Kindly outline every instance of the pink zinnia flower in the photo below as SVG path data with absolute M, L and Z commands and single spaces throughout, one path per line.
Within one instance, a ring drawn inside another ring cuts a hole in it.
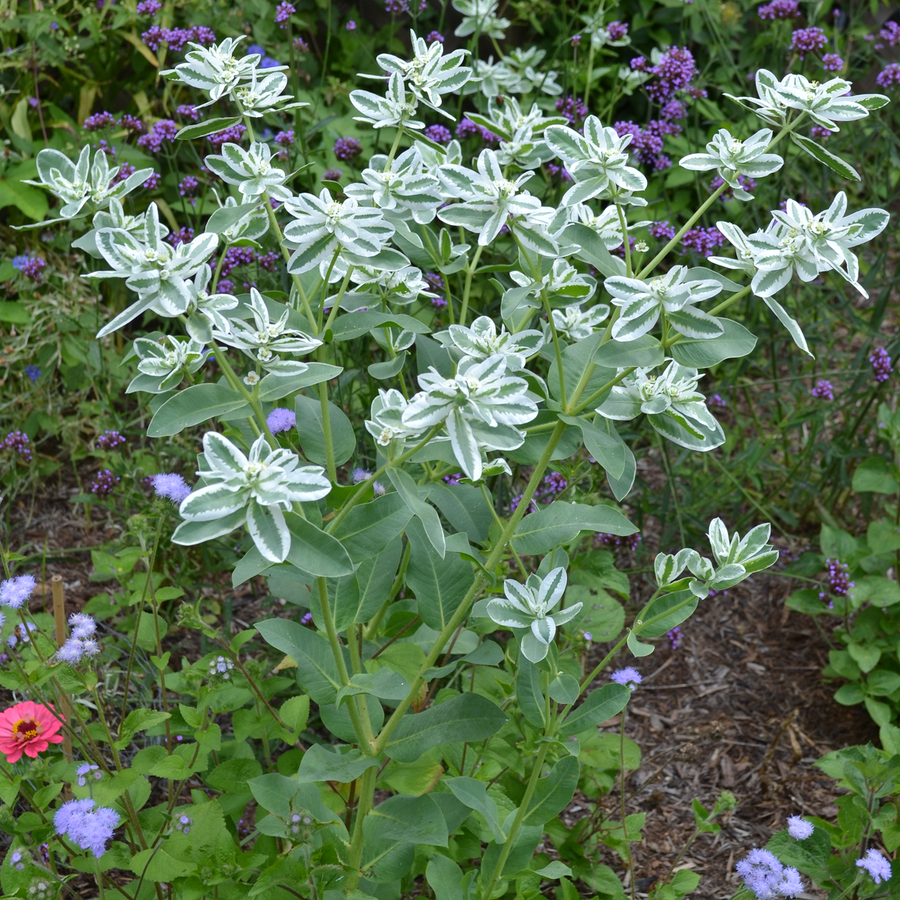
M 60 744 L 64 737 L 58 733 L 62 726 L 62 721 L 47 707 L 28 700 L 17 704 L 0 713 L 0 753 L 6 754 L 7 763 L 16 763 L 23 754 L 35 759 L 39 753 L 48 749 L 49 744 Z

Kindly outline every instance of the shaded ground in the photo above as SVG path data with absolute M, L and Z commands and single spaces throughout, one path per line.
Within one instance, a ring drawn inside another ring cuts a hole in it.
M 695 796 L 708 810 L 722 790 L 732 791 L 740 806 L 724 819 L 719 835 L 702 835 L 678 864 L 703 875 L 696 896 L 711 900 L 730 898 L 739 883 L 733 867 L 753 846 L 763 846 L 774 832 L 785 827 L 785 816 L 797 814 L 836 819 L 833 782 L 812 765 L 825 753 L 853 744 L 877 741 L 877 730 L 862 707 L 845 708 L 832 701 L 833 688 L 822 684 L 820 673 L 828 652 L 811 620 L 787 609 L 783 603 L 791 588 L 787 579 L 763 574 L 724 595 L 703 602 L 685 628 L 685 635 L 678 650 L 662 649 L 635 664 L 645 676 L 628 709 L 625 733 L 642 747 L 645 764 L 628 780 L 628 794 L 641 789 L 626 812 L 648 812 L 643 843 L 635 846 L 635 881 L 642 887 L 648 878 L 665 875 L 695 828 L 690 802 Z M 604 861 L 621 874 L 624 866 L 612 853 Z M 565 816 L 582 814 L 577 798 Z M 618 732 L 618 718 L 605 730 Z M 670 757 L 672 761 L 653 777 L 660 765 Z

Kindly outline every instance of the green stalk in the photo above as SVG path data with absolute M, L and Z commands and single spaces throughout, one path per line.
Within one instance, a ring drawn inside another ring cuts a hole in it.
M 484 890 L 482 896 L 486 900 L 490 900 L 494 887 L 502 872 L 513 847 L 515 837 L 525 817 L 531 800 L 534 794 L 549 747 L 549 743 L 544 742 L 540 747 L 526 790 L 496 864 L 487 885 Z
M 459 315 L 459 323 L 465 327 L 473 276 L 481 255 L 484 249 L 483 245 L 479 245 L 469 266 L 467 265 L 462 304 Z

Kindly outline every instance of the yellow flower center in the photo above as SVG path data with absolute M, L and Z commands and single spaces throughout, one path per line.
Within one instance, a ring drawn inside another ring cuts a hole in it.
M 20 742 L 24 742 L 35 738 L 42 732 L 42 727 L 38 721 L 30 719 L 19 719 L 12 727 L 13 738 Z

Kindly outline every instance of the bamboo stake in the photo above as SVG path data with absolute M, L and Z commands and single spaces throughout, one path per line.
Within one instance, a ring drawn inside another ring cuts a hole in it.
M 67 638 L 65 606 L 62 576 L 57 574 L 51 577 L 51 584 L 53 609 L 55 624 L 55 635 L 58 646 L 62 647 Z M 71 713 L 67 697 L 63 693 L 60 698 L 61 713 L 68 725 L 71 721 Z M 65 736 L 63 743 L 63 753 L 70 760 L 74 759 L 71 737 Z

